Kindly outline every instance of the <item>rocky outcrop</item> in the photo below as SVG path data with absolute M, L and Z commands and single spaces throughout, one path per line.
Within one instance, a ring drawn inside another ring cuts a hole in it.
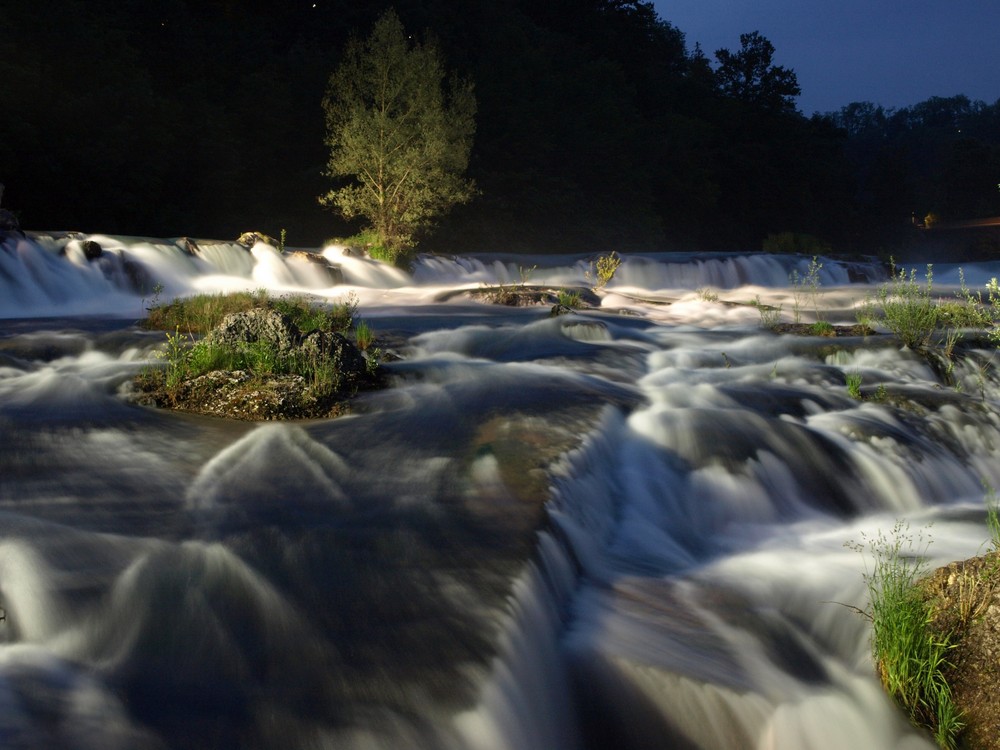
M 954 703 L 961 712 L 966 726 L 961 735 L 961 746 L 967 750 L 1000 750 L 1000 703 L 996 700 L 1000 693 L 1000 553 L 994 552 L 982 556 L 952 563 L 936 570 L 919 584 L 931 617 L 928 629 L 938 637 L 947 637 L 954 646 L 948 653 L 948 663 L 943 674 L 951 689 Z
M 245 232 L 238 237 L 236 241 L 239 244 L 248 249 L 252 249 L 254 245 L 260 242 L 276 247 L 278 243 L 275 239 L 263 233 L 254 231 Z
M 101 245 L 93 240 L 88 239 L 81 241 L 80 246 L 86 259 L 90 261 L 100 258 L 103 253 L 103 249 Z
M 262 343 L 284 354 L 300 346 L 302 339 L 301 333 L 288 316 L 268 307 L 260 307 L 243 312 L 233 313 L 226 316 L 220 325 L 210 332 L 206 338 L 208 343 L 218 346 L 236 348 L 250 344 Z

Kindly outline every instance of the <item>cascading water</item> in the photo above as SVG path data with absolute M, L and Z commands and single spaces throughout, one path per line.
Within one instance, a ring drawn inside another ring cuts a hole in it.
M 759 304 L 847 323 L 871 287 L 834 260 L 824 259 L 819 296 L 802 303 L 786 280 L 809 259 L 767 256 L 627 256 L 598 307 L 550 319 L 548 308 L 501 308 L 458 293 L 495 283 L 587 287 L 590 258 L 422 257 L 411 275 L 326 247 L 324 264 L 258 244 L 57 235 L 5 236 L 0 252 L 0 607 L 0 744 L 26 748 L 472 748 L 479 750 L 638 748 L 932 748 L 882 693 L 870 661 L 867 622 L 847 606 L 865 607 L 862 556 L 843 545 L 892 529 L 898 518 L 933 535 L 932 564 L 975 555 L 986 541 L 981 483 L 1000 483 L 1000 391 L 988 351 L 971 351 L 956 363 L 949 388 L 922 359 L 883 336 L 832 339 L 777 335 L 760 329 Z M 154 298 L 259 287 L 337 301 L 352 293 L 377 331 L 399 342 L 391 389 L 361 397 L 348 417 L 307 422 L 258 425 L 138 408 L 125 397 L 132 376 L 152 363 L 163 338 L 132 325 Z M 900 399 L 855 401 L 844 386 L 849 372 Z M 991 277 L 986 267 L 966 269 L 966 279 Z

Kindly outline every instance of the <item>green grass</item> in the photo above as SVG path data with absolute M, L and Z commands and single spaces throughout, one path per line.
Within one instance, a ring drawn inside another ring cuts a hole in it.
M 897 269 L 893 262 L 890 281 L 879 287 L 874 297 L 865 304 L 871 319 L 884 325 L 906 346 L 912 349 L 924 348 L 929 345 L 936 330 L 944 324 L 939 305 L 933 294 L 933 265 L 926 266 L 925 283 L 918 282 L 914 268 L 908 273 L 903 269 Z
M 156 329 L 168 326 L 165 345 L 158 354 L 166 364 L 161 377 L 150 371 L 142 375 L 146 380 L 162 377 L 162 384 L 169 391 L 177 388 L 186 381 L 217 370 L 227 371 L 244 370 L 259 382 L 276 375 L 301 375 L 319 396 L 337 392 L 343 384 L 337 357 L 306 349 L 284 352 L 266 341 L 247 343 L 237 347 L 220 345 L 209 338 L 196 338 L 216 327 L 230 313 L 243 312 L 256 307 L 270 306 L 287 315 L 304 335 L 319 330 L 344 334 L 354 325 L 358 302 L 356 296 L 350 295 L 343 301 L 330 305 L 319 304 L 305 296 L 270 297 L 263 290 L 251 293 L 242 292 L 226 295 L 198 295 L 151 308 L 144 327 Z
M 580 292 L 573 292 L 565 290 L 559 290 L 558 295 L 558 304 L 566 308 L 573 309 L 579 309 L 582 304 Z
M 830 322 L 819 320 L 809 325 L 808 330 L 809 334 L 813 336 L 836 336 L 836 329 Z
M 371 347 L 375 340 L 375 336 L 374 332 L 368 323 L 363 320 L 359 319 L 354 322 L 354 331 L 355 343 L 361 351 L 366 351 Z
M 864 574 L 869 596 L 869 608 L 865 613 L 872 621 L 872 651 L 879 677 L 887 693 L 907 712 L 914 724 L 929 729 L 940 747 L 953 750 L 964 724 L 959 711 L 953 701 L 950 687 L 944 676 L 949 651 L 953 648 L 949 637 L 934 636 L 928 629 L 931 613 L 916 584 L 925 571 L 926 563 L 925 555 L 929 540 L 922 534 L 912 535 L 907 525 L 897 522 L 889 536 L 879 532 L 874 539 L 865 539 L 865 543 L 849 545 L 864 555 L 866 551 L 873 556 L 874 566 Z
M 143 327 L 152 330 L 181 331 L 189 335 L 206 333 L 219 324 L 226 315 L 236 312 L 243 312 L 266 304 L 268 297 L 264 289 L 253 292 L 239 292 L 227 294 L 201 294 L 190 297 L 174 299 L 172 302 L 155 305 L 149 308 L 147 317 L 139 324 Z
M 139 323 L 144 328 L 152 330 L 178 331 L 188 335 L 203 335 L 219 325 L 228 314 L 247 311 L 259 307 L 271 306 L 289 316 L 303 334 L 318 330 L 330 330 L 344 334 L 351 328 L 358 305 L 357 297 L 351 292 L 344 300 L 327 305 L 303 295 L 272 297 L 264 289 L 251 292 L 239 292 L 224 294 L 202 294 L 176 299 L 168 303 L 154 305 L 148 309 L 148 317 Z
M 985 497 L 985 501 L 987 513 L 987 526 L 989 530 L 991 539 L 991 544 L 994 551 L 1000 552 L 1000 501 L 997 497 L 995 489 L 984 481 Z
M 850 396 L 855 399 L 860 401 L 863 398 L 861 390 L 862 380 L 862 375 L 858 372 L 850 372 L 845 375 L 847 389 Z

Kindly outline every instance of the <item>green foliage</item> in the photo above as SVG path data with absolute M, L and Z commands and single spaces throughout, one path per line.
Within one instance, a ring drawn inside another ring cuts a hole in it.
M 836 336 L 836 330 L 834 326 L 828 322 L 820 320 L 813 323 L 808 326 L 808 333 L 812 336 Z
M 804 305 L 807 301 L 813 309 L 817 324 L 822 321 L 823 317 L 820 304 L 822 296 L 820 289 L 821 283 L 819 275 L 822 265 L 817 256 L 813 256 L 805 275 L 800 275 L 797 270 L 793 270 L 789 276 L 793 298 L 793 314 L 795 323 L 799 323 L 801 319 L 801 312 Z
M 933 295 L 933 266 L 928 264 L 924 284 L 917 281 L 915 269 L 911 269 L 908 275 L 904 269 L 897 269 L 894 262 L 891 266 L 890 281 L 879 287 L 874 298 L 867 306 L 867 314 L 870 319 L 887 327 L 904 345 L 914 349 L 925 347 L 929 344 L 941 321 L 939 307 Z
M 338 356 L 335 352 L 324 353 L 314 349 L 281 351 L 272 343 L 260 340 L 235 347 L 221 345 L 206 337 L 196 341 L 191 333 L 182 334 L 178 325 L 172 333 L 167 331 L 165 347 L 158 354 L 166 363 L 162 382 L 168 392 L 193 378 L 215 371 L 246 370 L 256 381 L 279 375 L 300 375 L 311 385 L 314 395 L 319 398 L 336 393 L 343 385 Z M 192 329 L 198 329 L 211 319 L 216 321 L 205 330 L 211 330 L 230 312 L 240 312 L 252 307 L 268 305 L 287 315 L 304 335 L 317 330 L 344 334 L 354 325 L 368 328 L 363 322 L 354 323 L 358 302 L 354 294 L 334 305 L 322 305 L 301 296 L 270 298 L 262 290 L 252 295 L 237 292 L 228 303 L 222 301 L 226 295 L 205 295 L 174 301 L 165 306 L 164 319 L 189 321 Z M 356 328 L 359 349 L 367 348 L 374 339 L 370 330 L 358 337 Z M 369 375 L 378 368 L 378 359 L 369 357 Z M 153 377 L 149 372 L 143 378 Z
M 850 372 L 845 375 L 847 389 L 850 396 L 855 399 L 860 401 L 862 398 L 861 386 L 863 381 L 861 373 L 857 372 Z
M 352 293 L 342 300 L 329 305 L 321 304 L 304 295 L 292 295 L 272 298 L 264 289 L 251 292 L 238 292 L 226 294 L 202 294 L 184 298 L 177 298 L 169 303 L 156 305 L 149 308 L 147 317 L 141 325 L 150 330 L 182 331 L 189 335 L 205 334 L 220 324 L 227 315 L 269 305 L 289 316 L 302 333 L 308 333 L 317 330 L 328 330 L 344 334 L 351 328 L 358 305 L 357 296 Z
M 331 331 L 345 335 L 353 325 L 359 302 L 356 294 L 351 292 L 343 299 L 328 306 L 319 304 L 314 300 L 302 295 L 291 295 L 268 299 L 268 304 L 288 316 L 304 335 L 316 330 Z
M 354 324 L 354 336 L 356 344 L 361 351 L 366 351 L 371 347 L 375 340 L 375 336 L 374 332 L 368 323 L 362 319 L 357 319 Z
M 363 42 L 354 38 L 348 45 L 344 60 L 331 77 L 323 106 L 326 114 L 327 144 L 330 148 L 327 175 L 345 184 L 321 196 L 320 202 L 333 208 L 348 220 L 361 216 L 368 220 L 378 240 L 374 246 L 384 249 L 384 259 L 396 262 L 404 251 L 415 243 L 417 234 L 430 228 L 433 222 L 456 204 L 468 202 L 474 194 L 474 183 L 464 178 L 472 143 L 476 105 L 471 84 L 453 78 L 445 92 L 441 55 L 432 43 L 412 44 L 395 12 L 389 9 L 377 21 L 370 36 Z
M 779 305 L 775 307 L 767 305 L 761 302 L 758 294 L 750 304 L 756 308 L 760 316 L 760 323 L 761 327 L 769 330 L 774 330 L 780 324 L 783 305 Z
M 864 578 L 869 595 L 869 605 L 865 613 L 872 622 L 872 650 L 879 676 L 886 690 L 908 714 L 914 723 L 931 731 L 940 747 L 950 749 L 955 747 L 958 735 L 964 725 L 952 699 L 951 690 L 943 674 L 951 644 L 948 638 L 937 637 L 929 631 L 930 612 L 915 583 L 926 570 L 925 553 L 930 542 L 921 532 L 914 537 L 905 523 L 897 522 L 889 537 L 880 532 L 872 539 L 863 538 L 864 542 L 847 545 L 863 555 L 867 552 L 873 556 L 874 566 L 869 570 L 866 556 Z
M 142 322 L 142 326 L 151 330 L 181 330 L 188 334 L 204 334 L 219 324 L 226 315 L 235 312 L 243 312 L 262 305 L 267 298 L 266 292 L 259 290 L 255 292 L 239 292 L 227 294 L 202 294 L 184 298 L 177 298 L 167 304 L 157 304 L 149 308 L 147 318 Z
M 581 307 L 581 294 L 578 292 L 573 292 L 566 290 L 559 290 L 557 297 L 558 304 L 565 308 L 574 309 Z
M 986 492 L 984 500 L 986 506 L 987 516 L 987 526 L 990 532 L 991 544 L 993 551 L 1000 552 L 1000 501 L 997 497 L 995 489 L 984 481 L 984 488 Z
M 621 263 L 621 259 L 616 252 L 612 251 L 611 253 L 602 255 L 597 258 L 596 262 L 591 262 L 590 269 L 587 274 L 587 278 L 591 281 L 594 291 L 598 291 L 604 288 L 613 278 Z
M 697 289 L 696 294 L 700 300 L 706 302 L 716 302 L 720 299 L 718 293 L 707 287 Z
M 286 229 L 282 228 L 280 231 L 280 238 L 278 243 L 277 250 L 279 254 L 284 254 L 286 247 Z
M 166 333 L 166 348 L 160 355 L 167 361 L 166 384 L 168 388 L 175 387 L 181 383 L 187 371 L 186 360 L 188 348 L 188 342 L 177 328 L 173 333 Z
M 995 276 L 986 285 L 988 295 L 989 307 L 989 314 L 994 325 L 988 330 L 991 340 L 998 346 L 1000 346 L 1000 327 L 996 326 L 1000 318 L 1000 284 Z

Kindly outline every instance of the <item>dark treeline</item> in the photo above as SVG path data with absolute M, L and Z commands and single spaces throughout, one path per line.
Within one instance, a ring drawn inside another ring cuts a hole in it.
M 456 210 L 420 247 L 435 250 L 758 249 L 769 233 L 792 232 L 811 234 L 841 249 L 871 252 L 905 242 L 911 215 L 961 219 L 1000 214 L 1000 102 L 990 105 L 962 98 L 936 99 L 894 112 L 863 102 L 826 116 L 805 117 L 794 108 L 799 89 L 793 71 L 772 64 L 770 42 L 751 32 L 717 55 L 687 48 L 683 33 L 639 0 L 409 0 L 363 3 L 344 0 L 46 0 L 30 3 L 1 0 L 0 73 L 4 102 L 0 128 L 0 182 L 7 184 L 2 206 L 19 212 L 24 227 L 167 236 L 233 237 L 244 230 L 287 231 L 290 245 L 310 245 L 353 231 L 315 201 L 329 186 L 320 101 L 350 33 L 364 35 L 391 3 L 410 32 L 435 37 L 451 69 L 474 81 L 479 113 L 470 171 L 481 193 L 475 201 Z

